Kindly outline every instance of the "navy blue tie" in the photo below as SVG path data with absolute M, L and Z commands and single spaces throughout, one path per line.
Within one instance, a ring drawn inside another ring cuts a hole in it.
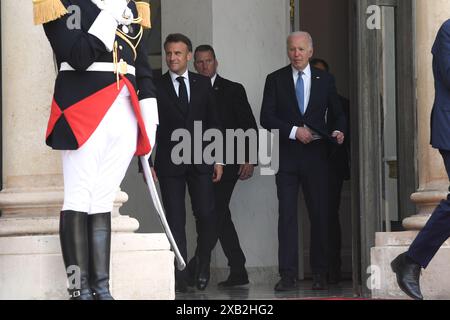
M 304 89 L 304 82 L 302 77 L 303 73 L 301 70 L 298 74 L 298 77 L 296 85 L 296 93 L 299 109 L 302 115 L 304 115 L 305 111 L 305 105 L 304 107 L 305 102 L 305 98 L 304 97 L 305 94 Z

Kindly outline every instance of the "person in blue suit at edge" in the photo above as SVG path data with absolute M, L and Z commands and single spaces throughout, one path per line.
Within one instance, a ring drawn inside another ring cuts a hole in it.
M 391 263 L 392 270 L 396 273 L 398 285 L 407 295 L 414 299 L 422 300 L 423 298 L 420 288 L 420 279 L 421 269 L 427 267 L 441 246 L 450 236 L 450 194 L 446 199 L 441 202 L 434 211 L 426 225 L 420 232 L 410 246 L 408 251 L 397 256 Z M 435 82 L 435 98 L 431 118 L 431 143 L 432 147 L 438 149 L 443 159 L 448 176 L 450 177 L 450 20 L 447 20 L 442 26 L 439 31 L 432 49 L 433 59 L 433 71 Z

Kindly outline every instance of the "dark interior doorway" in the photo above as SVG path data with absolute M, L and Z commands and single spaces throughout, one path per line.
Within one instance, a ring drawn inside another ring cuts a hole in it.
M 298 29 L 309 32 L 313 38 L 314 46 L 314 58 L 319 58 L 325 60 L 328 64 L 330 68 L 330 72 L 335 76 L 338 93 L 342 96 L 348 99 L 350 95 L 350 88 L 351 84 L 350 73 L 350 59 L 349 6 L 351 1 L 343 0 L 339 1 L 329 0 L 304 0 L 299 2 L 299 14 Z M 352 251 L 351 206 L 351 181 L 345 181 L 343 187 L 341 195 L 341 203 L 339 213 L 342 232 L 341 240 L 342 245 L 341 254 L 343 279 L 351 281 L 352 277 Z M 301 229 L 299 241 L 303 242 L 303 254 L 299 255 L 304 257 L 300 264 L 304 266 L 304 277 L 308 279 L 311 275 L 309 264 L 310 225 L 302 194 L 300 194 L 300 207 Z

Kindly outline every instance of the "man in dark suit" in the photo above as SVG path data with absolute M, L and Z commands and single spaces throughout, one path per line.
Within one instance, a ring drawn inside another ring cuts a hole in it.
M 216 227 L 217 221 L 214 210 L 214 195 L 213 182 L 220 181 L 223 171 L 222 165 L 216 164 L 207 164 L 202 158 L 198 164 L 194 152 L 194 124 L 199 121 L 202 125 L 202 136 L 205 131 L 213 128 L 220 129 L 215 100 L 210 80 L 206 77 L 194 73 L 188 72 L 188 62 L 192 57 L 192 45 L 190 39 L 181 34 L 171 34 L 166 39 L 164 46 L 166 57 L 166 61 L 169 71 L 156 83 L 159 114 L 159 125 L 157 133 L 157 143 L 155 163 L 155 169 L 158 177 L 168 222 L 183 257 L 187 262 L 185 196 L 186 184 L 190 195 L 193 212 L 197 223 L 198 243 L 195 265 L 195 275 L 196 285 L 199 290 L 204 290 L 209 282 L 210 254 L 216 243 L 217 235 Z M 180 142 L 172 140 L 173 132 L 178 129 L 183 129 L 188 131 L 192 140 L 190 144 L 191 149 L 182 151 L 181 157 L 186 157 L 185 152 L 191 152 L 189 159 L 178 162 L 174 157 L 173 150 Z M 176 291 L 187 292 L 187 272 L 176 270 Z M 202 152 L 207 143 L 203 142 Z
M 329 254 L 328 284 L 338 284 L 341 278 L 341 230 L 339 216 L 339 212 L 343 182 L 350 179 L 350 136 L 348 130 L 345 134 L 346 138 L 343 145 L 335 146 L 330 152 L 329 165 Z M 329 73 L 330 71 L 328 63 L 322 59 L 315 58 L 310 61 L 311 66 Z M 346 117 L 347 124 L 349 124 L 349 100 L 338 94 L 343 111 Z M 334 131 L 336 120 L 331 112 L 327 114 L 327 123 L 330 132 Z
M 278 234 L 279 242 L 279 270 L 281 279 L 275 286 L 275 291 L 286 291 L 298 288 L 298 223 L 297 219 L 298 193 L 301 183 L 311 223 L 311 267 L 313 274 L 313 289 L 317 290 L 326 289 L 326 274 L 328 270 L 328 168 L 329 142 L 343 144 L 346 125 L 344 115 L 337 95 L 333 77 L 328 73 L 310 67 L 309 60 L 313 53 L 313 44 L 311 36 L 305 32 L 295 32 L 288 37 L 287 50 L 291 64 L 269 75 L 266 81 L 261 113 L 261 125 L 268 130 L 279 130 L 280 138 L 280 168 L 276 178 L 279 212 Z M 325 119 L 327 112 L 332 112 L 337 120 L 335 128 L 330 137 Z
M 438 205 L 425 226 L 419 233 L 407 252 L 401 254 L 392 261 L 391 266 L 396 275 L 399 287 L 408 295 L 413 299 L 422 300 L 423 297 L 421 293 L 419 280 L 422 268 L 426 268 L 443 243 L 450 237 L 450 195 Z M 431 143 L 434 148 L 438 149 L 443 159 L 447 173 L 450 179 L 450 75 L 448 71 L 450 68 L 450 20 L 447 20 L 442 26 L 439 31 L 432 49 L 433 59 L 433 71 L 435 82 L 435 101 L 433 107 L 431 119 Z
M 249 284 L 248 275 L 245 266 L 246 258 L 240 246 L 238 236 L 232 220 L 229 205 L 234 188 L 238 180 L 248 180 L 253 174 L 255 163 L 250 163 L 249 152 L 249 146 L 247 145 L 244 163 L 240 163 L 237 154 L 237 148 L 235 148 L 233 162 L 225 162 L 224 172 L 221 181 L 214 185 L 216 212 L 218 219 L 218 238 L 228 261 L 230 268 L 230 274 L 228 279 L 219 283 L 219 287 L 229 287 Z M 230 129 L 234 130 L 241 129 L 245 131 L 252 129 L 257 130 L 257 125 L 254 117 L 244 88 L 241 84 L 230 81 L 221 77 L 217 74 L 218 62 L 213 48 L 208 45 L 202 45 L 196 48 L 194 56 L 194 66 L 199 73 L 210 78 L 212 83 L 218 107 L 219 118 L 221 122 L 223 129 Z M 226 159 L 227 152 L 225 147 L 224 154 Z

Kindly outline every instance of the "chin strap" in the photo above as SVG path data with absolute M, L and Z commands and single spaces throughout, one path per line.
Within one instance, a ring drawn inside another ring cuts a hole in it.
M 34 20 L 34 24 L 37 25 L 42 24 L 53 21 L 63 16 L 69 12 L 67 10 L 60 0 L 32 0 L 33 2 Z

